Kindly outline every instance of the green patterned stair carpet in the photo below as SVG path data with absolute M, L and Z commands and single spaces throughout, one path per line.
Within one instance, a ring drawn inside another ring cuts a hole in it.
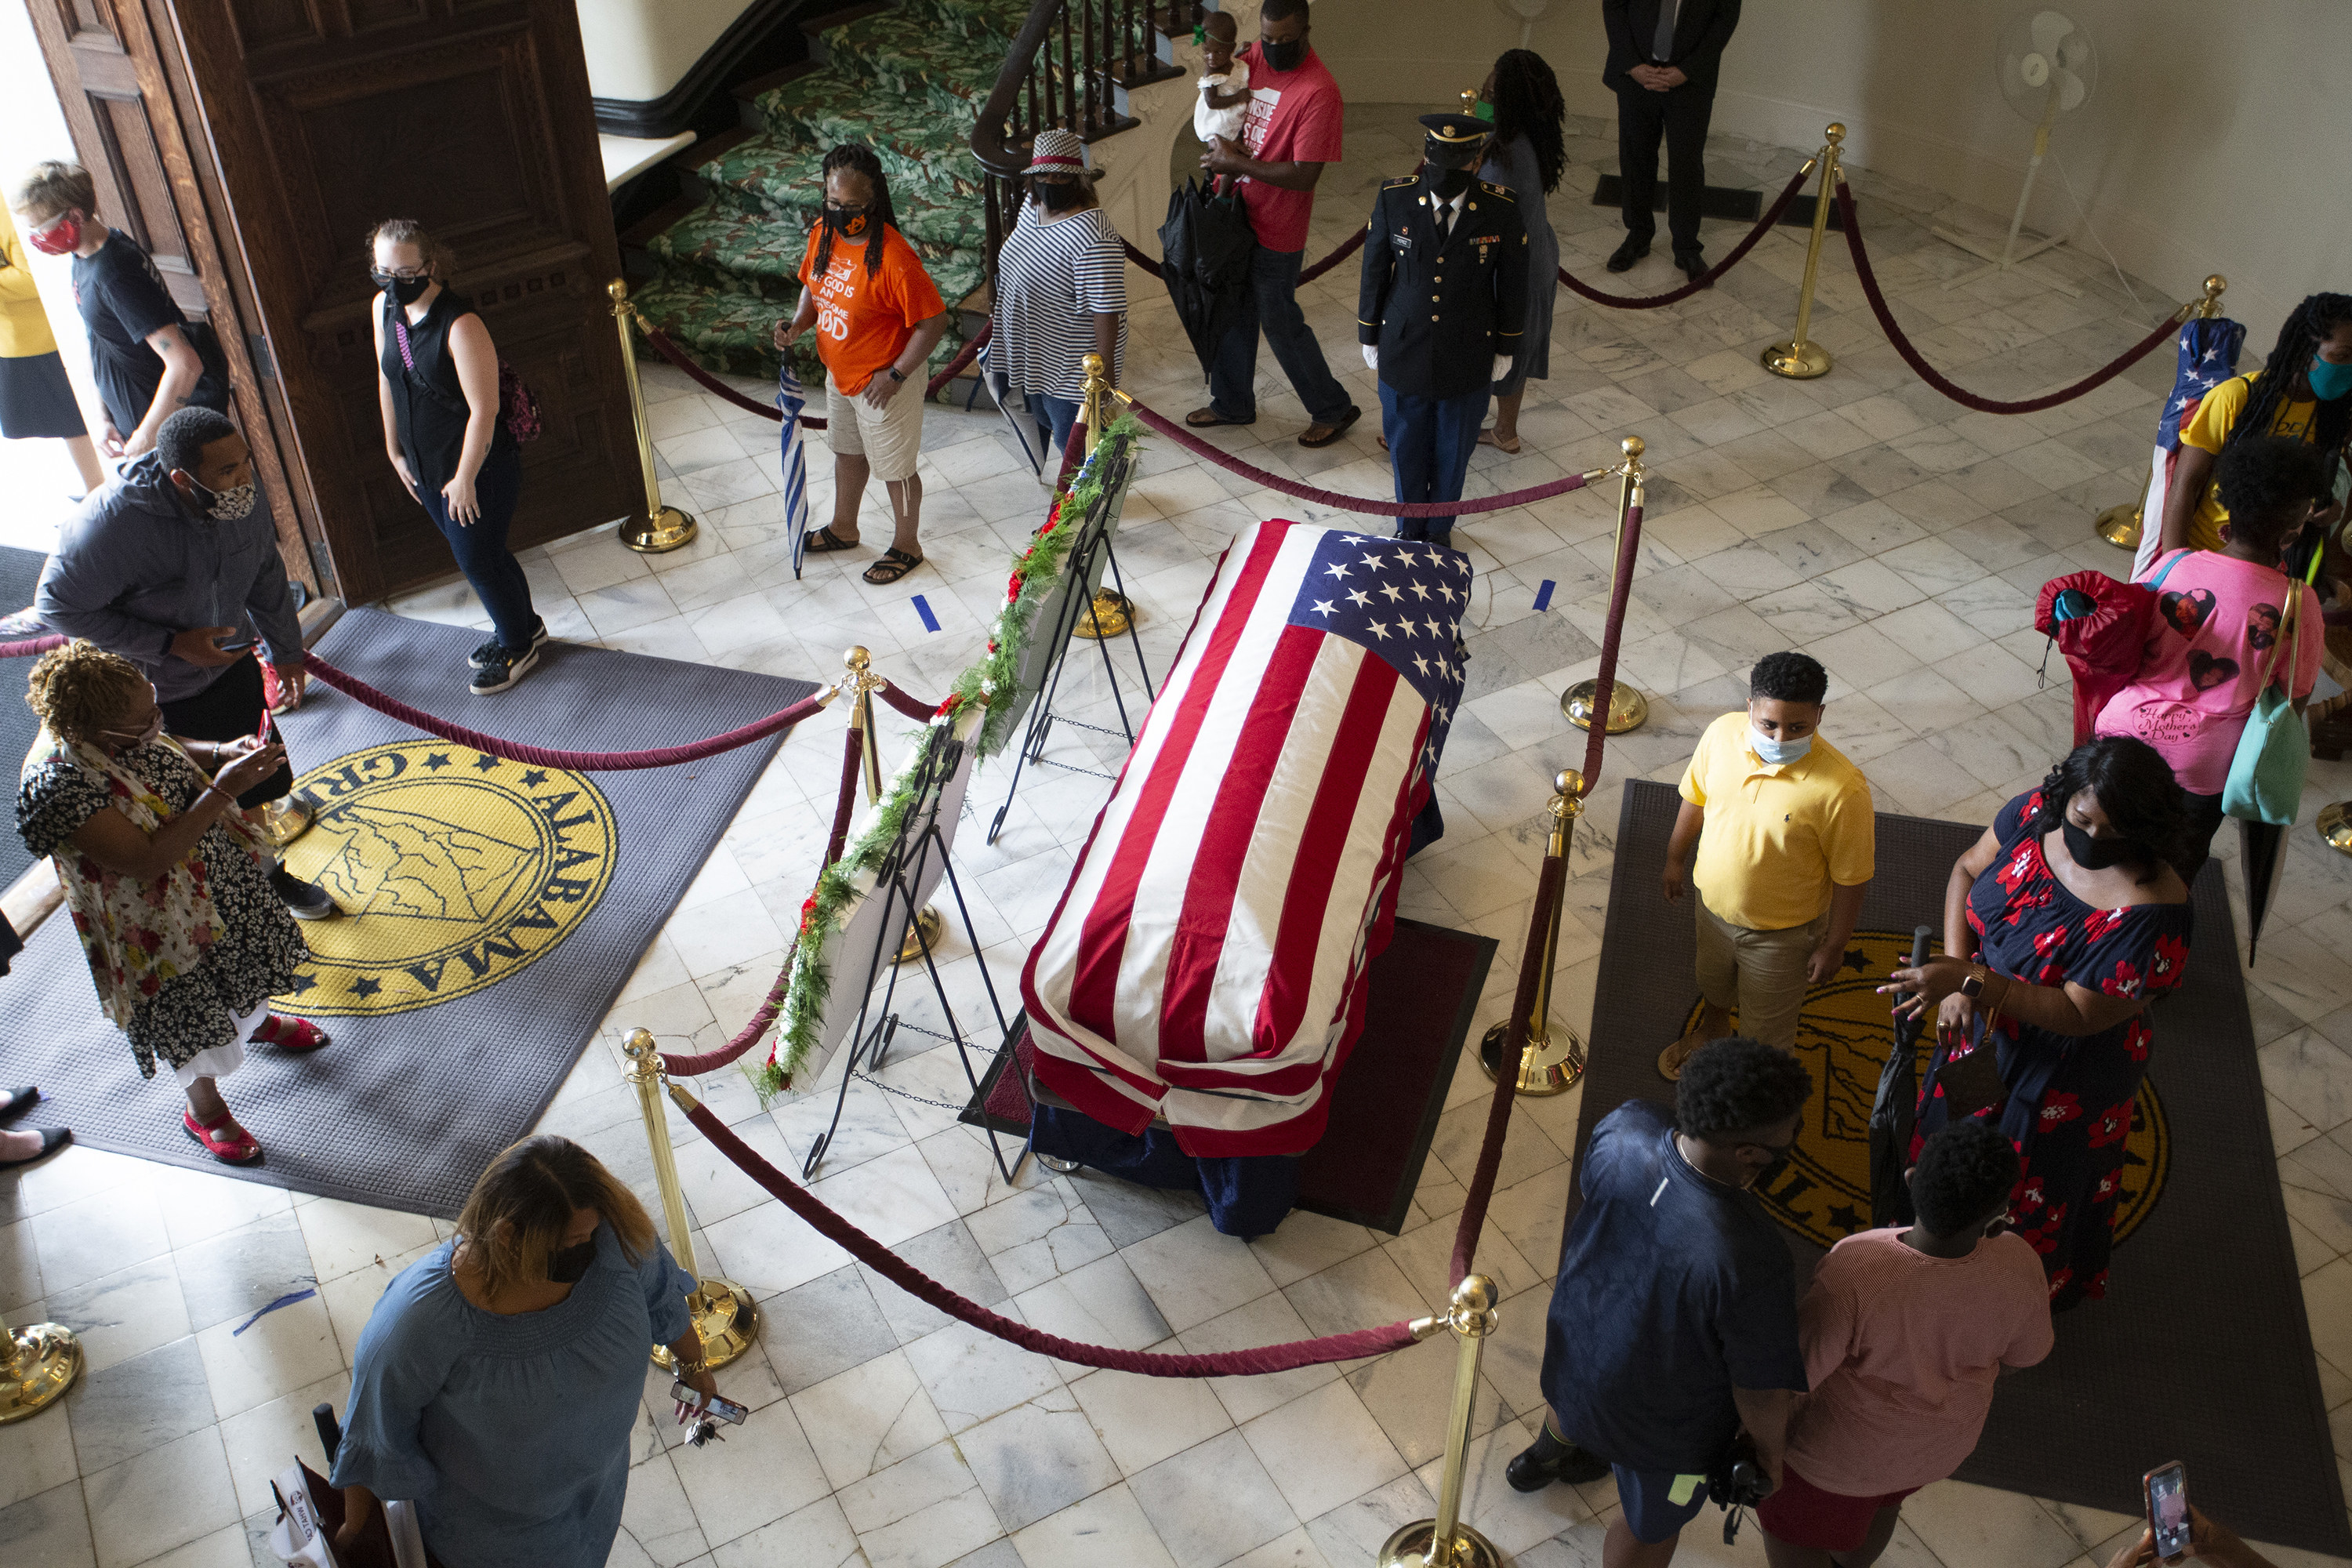
M 796 271 L 823 205 L 819 167 L 827 150 L 843 142 L 866 142 L 876 149 L 890 183 L 899 228 L 920 258 L 950 310 L 949 331 L 931 359 L 934 371 L 961 349 L 964 335 L 954 309 L 986 276 L 980 170 L 967 145 L 973 123 L 1028 10 L 1027 0 L 897 0 L 896 7 L 827 29 L 817 37 L 827 63 L 758 97 L 762 131 L 695 166 L 708 199 L 647 242 L 659 273 L 635 296 L 640 312 L 709 369 L 772 379 L 779 361 L 770 335 L 776 320 L 791 316 L 800 294 Z M 824 373 L 805 336 L 794 350 L 795 369 L 813 391 Z

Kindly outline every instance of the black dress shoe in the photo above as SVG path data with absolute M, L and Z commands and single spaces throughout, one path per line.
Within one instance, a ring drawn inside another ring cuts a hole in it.
M 1651 240 L 1646 237 L 1629 236 L 1610 257 L 1606 264 L 1607 270 L 1612 273 L 1621 273 L 1629 269 L 1638 261 L 1650 253 Z
M 1709 268 L 1701 252 L 1695 250 L 1675 252 L 1673 264 L 1693 281 L 1700 279 Z
M 1538 1491 L 1555 1480 L 1564 1479 L 1573 1484 L 1588 1484 L 1612 1473 L 1610 1462 L 1586 1452 L 1574 1444 L 1551 1437 L 1548 1431 L 1539 1433 L 1536 1442 L 1513 1458 L 1507 1467 L 1506 1479 L 1514 1489 L 1524 1493 Z
M 0 1171 L 26 1167 L 48 1157 L 59 1149 L 71 1142 L 73 1135 L 70 1129 L 54 1128 L 40 1131 L 40 1152 L 25 1159 L 0 1162 Z

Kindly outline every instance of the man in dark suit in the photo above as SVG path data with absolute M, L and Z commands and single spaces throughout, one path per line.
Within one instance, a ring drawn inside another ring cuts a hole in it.
M 1653 209 L 1660 142 L 1665 142 L 1669 163 L 1668 224 L 1675 266 L 1696 279 L 1706 269 L 1697 232 L 1704 180 L 1703 157 L 1721 56 L 1739 20 L 1740 0 L 1603 0 L 1602 12 L 1610 46 L 1602 80 L 1618 97 L 1622 212 L 1628 237 L 1606 262 L 1610 272 L 1622 272 L 1649 253 L 1655 228 Z

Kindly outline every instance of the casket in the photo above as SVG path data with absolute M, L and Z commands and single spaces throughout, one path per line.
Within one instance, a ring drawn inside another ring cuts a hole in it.
M 1444 731 L 1463 691 L 1458 634 L 1472 576 L 1468 558 L 1450 548 L 1274 520 L 1243 532 L 1223 553 L 1178 658 L 1022 976 L 1041 1083 L 1106 1126 L 1137 1133 L 1161 1118 L 1185 1152 L 1199 1157 L 1300 1153 L 1321 1136 L 1331 1087 L 1362 1026 L 1365 966 L 1388 941 L 1412 819 L 1429 797 Z

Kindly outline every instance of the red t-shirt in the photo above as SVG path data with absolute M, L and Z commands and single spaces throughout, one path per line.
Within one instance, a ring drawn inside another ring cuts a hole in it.
M 1254 42 L 1237 56 L 1249 63 L 1250 91 L 1242 139 L 1248 156 L 1264 163 L 1334 163 L 1341 160 L 1344 103 L 1336 81 L 1311 47 L 1297 70 L 1279 72 L 1265 62 L 1261 45 Z M 1237 185 L 1258 241 L 1268 249 L 1287 252 L 1304 251 L 1314 197 L 1312 190 L 1287 190 L 1244 178 Z

